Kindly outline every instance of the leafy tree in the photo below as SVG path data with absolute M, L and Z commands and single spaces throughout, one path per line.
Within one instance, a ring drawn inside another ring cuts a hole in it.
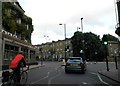
M 102 38 L 102 42 L 109 41 L 118 41 L 118 38 L 115 37 L 109 34 L 104 34 Z
M 101 44 L 99 36 L 98 36 L 95 34 L 90 32 L 88 33 L 84 33 L 84 37 L 85 43 L 84 42 L 85 47 L 84 45 L 85 55 L 85 57 L 90 60 L 97 60 L 97 57 L 99 53 L 98 53 L 100 50 Z
M 75 32 L 73 37 L 71 39 L 73 40 L 71 40 L 73 51 L 73 56 L 78 57 L 76 56 L 80 56 L 80 51 L 83 49 L 82 44 L 83 37 L 83 33 L 76 31 L 78 32 Z
M 76 33 L 75 31 L 73 38 L 72 36 L 71 40 L 73 51 L 73 56 L 82 56 L 82 54 L 80 52 L 82 49 L 84 52 L 85 59 L 88 59 L 94 61 L 92 60 L 97 60 L 101 59 L 99 60 L 103 59 L 102 56 L 103 55 L 102 50 L 102 45 L 100 39 L 100 37 L 95 34 L 90 32 L 88 33 L 82 33 L 77 31 Z
M 15 5 L 11 4 L 13 3 L 6 2 L 4 3 L 3 1 L 2 9 L 3 7 L 2 12 L 2 22 L 4 29 L 5 30 L 13 34 L 16 33 L 18 34 L 16 35 L 20 37 L 19 38 L 23 39 L 21 40 L 26 40 L 31 43 L 31 34 L 33 31 L 32 19 L 24 14 L 24 13 L 16 8 Z M 21 19 L 21 23 L 17 23 L 16 21 L 17 19 Z M 26 25 L 28 25 L 29 26 L 28 31 Z
M 97 60 L 102 61 L 103 61 L 105 57 L 107 54 L 107 50 L 105 48 L 104 42 L 107 41 L 105 42 L 112 41 L 117 41 L 119 40 L 115 37 L 109 34 L 104 34 L 102 38 L 102 41 L 99 36 L 91 32 L 83 33 L 77 31 L 76 33 L 75 31 L 73 38 L 72 36 L 71 40 L 73 51 L 73 56 L 81 56 L 83 55 L 79 52 L 82 50 L 84 50 L 84 54 L 85 58 L 90 60 L 93 61 Z

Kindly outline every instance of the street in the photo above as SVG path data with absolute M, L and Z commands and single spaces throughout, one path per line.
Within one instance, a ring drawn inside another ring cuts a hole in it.
M 70 73 L 66 74 L 64 70 L 64 66 L 60 66 L 62 65 L 62 62 L 43 62 L 43 63 L 45 66 L 33 69 L 28 72 L 28 79 L 27 84 L 40 84 L 44 85 L 63 84 L 76 85 L 83 86 L 87 84 L 91 86 L 98 85 L 110 85 L 112 86 L 112 84 L 118 84 L 118 83 L 107 78 L 103 76 L 100 76 L 97 71 L 106 70 L 106 66 L 105 62 L 98 62 L 96 63 L 92 62 L 88 62 L 87 65 L 87 72 L 86 70 L 85 74 L 79 73 Z M 115 69 L 115 66 L 113 62 L 108 64 L 111 69 Z
M 74 86 L 86 86 L 84 85 L 93 86 L 119 86 L 120 82 L 120 72 L 119 74 L 120 66 L 120 7 L 120 0 L 98 0 L 100 1 L 94 0 L 39 0 L 35 1 L 31 0 L 0 0 L 0 86 L 10 85 L 19 86 L 17 85 L 24 86 L 53 86 L 60 85 L 65 86 L 63 85 Z M 68 71 L 82 71 L 80 72 L 70 72 Z

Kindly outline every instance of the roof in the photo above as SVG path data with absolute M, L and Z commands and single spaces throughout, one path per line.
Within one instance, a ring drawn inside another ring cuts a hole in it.
M 109 44 L 118 44 L 120 42 L 116 41 L 108 41 Z
M 21 6 L 20 5 L 18 1 L 16 3 L 23 12 L 25 12 Z

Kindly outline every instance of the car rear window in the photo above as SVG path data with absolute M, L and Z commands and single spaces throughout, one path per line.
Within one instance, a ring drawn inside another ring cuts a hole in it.
M 80 58 L 70 58 L 69 57 L 68 62 L 81 62 L 83 60 Z

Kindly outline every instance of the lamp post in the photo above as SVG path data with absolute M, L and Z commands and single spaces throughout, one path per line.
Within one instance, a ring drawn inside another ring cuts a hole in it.
M 85 60 L 84 51 L 84 34 L 83 34 L 82 46 L 83 54 L 82 58 L 83 56 L 83 60 Z M 82 22 L 83 18 L 82 16 L 81 20 L 81 24 L 82 34 L 83 32 L 83 20 Z
M 82 34 L 83 32 L 83 20 L 82 22 L 83 18 L 82 16 L 81 20 L 81 24 Z
M 65 54 L 64 59 L 65 57 L 65 63 L 66 61 L 66 24 L 61 24 L 61 23 L 58 25 L 64 25 L 64 33 L 65 41 L 65 45 L 64 50 Z

